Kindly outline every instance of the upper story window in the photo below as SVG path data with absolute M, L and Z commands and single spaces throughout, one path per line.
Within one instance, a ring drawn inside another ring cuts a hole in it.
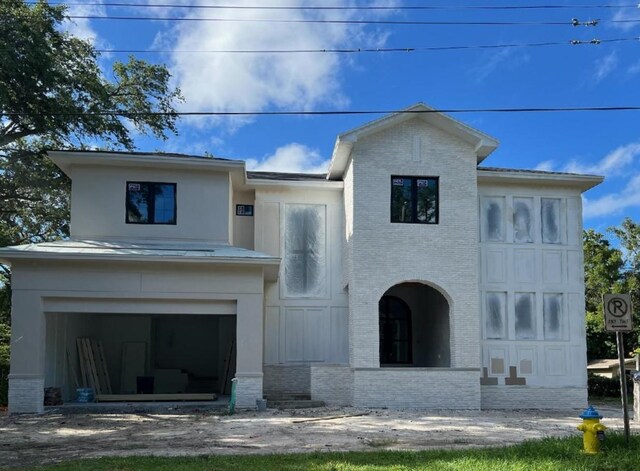
M 391 176 L 391 222 L 431 224 L 438 224 L 438 201 L 439 197 L 438 192 L 438 177 L 423 177 Z
M 284 297 L 306 297 L 317 298 L 325 295 L 327 274 L 326 269 L 326 206 L 315 204 L 286 204 L 284 218 L 285 227 L 284 248 Z
M 126 223 L 131 224 L 163 224 L 176 225 L 176 183 L 142 182 L 127 182 L 126 187 Z

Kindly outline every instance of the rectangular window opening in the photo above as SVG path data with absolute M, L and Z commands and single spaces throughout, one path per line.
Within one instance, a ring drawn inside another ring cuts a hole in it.
M 543 294 L 543 313 L 544 335 L 544 340 L 562 340 L 563 334 L 562 294 Z
M 561 225 L 561 199 L 543 198 L 541 200 L 541 217 L 542 239 L 543 243 L 556 244 L 561 244 L 561 239 L 562 228 Z
M 505 197 L 494 197 L 488 196 L 481 199 L 482 215 L 482 241 L 502 242 L 505 241 Z
M 487 339 L 506 339 L 506 324 L 505 320 L 506 304 L 506 293 L 502 292 L 488 292 L 486 295 L 486 307 L 485 330 Z
M 533 216 L 533 198 L 519 198 L 515 197 L 513 200 L 513 239 L 515 243 L 533 243 L 533 230 L 532 232 Z
M 126 224 L 153 224 L 176 225 L 176 183 L 140 182 L 126 182 Z
M 534 310 L 534 293 L 515 293 L 515 331 L 516 339 L 523 340 L 530 340 L 536 338 L 536 334 Z
M 425 177 L 391 176 L 391 222 L 396 223 L 439 224 L 439 181 L 438 177 Z
M 326 209 L 324 205 L 286 204 L 285 209 L 284 279 L 287 297 L 319 297 L 324 296 L 326 288 Z

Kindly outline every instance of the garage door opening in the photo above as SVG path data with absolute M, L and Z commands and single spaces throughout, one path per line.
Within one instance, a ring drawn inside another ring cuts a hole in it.
M 47 314 L 45 381 L 46 387 L 61 387 L 64 402 L 74 401 L 79 387 L 93 388 L 99 402 L 137 400 L 213 400 L 216 396 L 230 394 L 231 380 L 235 374 L 236 350 L 236 315 L 191 315 L 85 314 L 67 313 L 63 314 Z

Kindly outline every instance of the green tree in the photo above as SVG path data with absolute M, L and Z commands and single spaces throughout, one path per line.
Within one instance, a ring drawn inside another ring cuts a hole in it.
M 617 238 L 624 253 L 624 265 L 622 269 L 622 275 L 624 280 L 625 292 L 631 293 L 632 303 L 634 310 L 634 320 L 635 332 L 625 336 L 626 353 L 640 348 L 640 225 L 627 217 L 623 221 L 620 226 L 610 228 L 609 231 Z
M 2 0 L 0 4 L 0 246 L 47 241 L 68 235 L 70 180 L 43 155 L 46 148 L 65 149 L 101 148 L 133 150 L 135 146 L 132 130 L 161 139 L 177 133 L 175 104 L 183 99 L 178 89 L 171 86 L 169 72 L 165 66 L 147 63 L 130 56 L 126 62 L 115 61 L 109 71 L 102 69 L 98 53 L 90 42 L 74 37 L 64 30 L 66 7 L 49 5 L 45 0 L 30 6 L 22 0 Z M 0 264 L 0 391 L 2 387 L 3 363 L 8 361 L 8 332 L 10 305 L 10 270 Z
M 615 336 L 604 331 L 604 324 L 602 308 L 602 295 L 611 292 L 620 292 L 623 287 L 622 270 L 624 263 L 621 251 L 613 247 L 603 234 L 590 229 L 583 233 L 584 267 L 585 273 L 585 296 L 587 343 L 587 355 L 589 360 L 604 358 L 612 358 L 617 356 L 616 349 Z
M 608 232 L 618 239 L 621 249 L 613 247 L 610 241 L 602 234 L 591 229 L 584 232 L 583 242 L 585 270 L 585 296 L 587 340 L 587 352 L 589 360 L 604 358 L 616 358 L 617 354 L 615 335 L 604 330 L 602 296 L 607 293 L 631 293 L 634 306 L 640 306 L 640 226 L 627 217 L 620 226 L 609 228 Z M 638 311 L 637 307 L 634 320 L 635 332 L 625 335 L 625 352 L 628 353 L 637 348 L 640 329 Z

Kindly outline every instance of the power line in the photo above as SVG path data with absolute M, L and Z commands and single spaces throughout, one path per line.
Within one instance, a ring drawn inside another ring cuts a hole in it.
M 595 26 L 599 23 L 640 23 L 640 19 L 612 20 L 596 20 L 585 22 L 580 22 L 575 19 L 568 21 L 543 21 L 539 22 L 531 21 L 443 21 L 421 20 L 375 20 L 323 19 L 290 19 L 282 18 L 278 19 L 252 18 L 174 17 L 117 16 L 103 15 L 67 15 L 67 18 L 75 19 L 134 21 L 209 22 L 274 23 L 299 24 L 312 23 L 317 24 L 380 25 L 408 25 L 451 26 L 455 25 L 466 26 L 581 26 Z
M 343 115 L 404 114 L 413 114 L 418 115 L 422 114 L 443 113 L 453 114 L 464 113 L 544 113 L 567 112 L 601 112 L 624 111 L 640 111 L 640 106 L 588 106 L 586 107 L 536 107 L 514 108 L 466 108 L 403 110 L 336 110 L 314 111 L 204 111 L 182 112 L 126 112 L 115 110 L 99 112 L 81 113 L 43 113 L 17 112 L 2 113 L 6 116 L 54 116 L 58 117 L 93 116 L 114 116 L 129 117 L 152 116 L 274 116 L 320 116 Z
M 204 50 L 140 49 L 95 49 L 100 53 L 126 53 L 130 54 L 153 53 L 180 54 L 184 53 L 193 54 L 205 53 L 210 54 L 285 54 L 308 53 L 342 53 L 346 54 L 369 53 L 403 53 L 483 49 L 518 48 L 578 45 L 596 45 L 604 43 L 635 41 L 640 41 L 640 36 L 631 38 L 595 39 L 585 41 L 577 40 L 558 42 L 525 43 L 470 45 L 436 46 L 412 47 L 368 48 L 300 49 L 280 49 L 268 50 L 254 49 L 248 50 L 228 49 Z
M 503 6 L 489 5 L 474 5 L 442 6 L 428 5 L 406 6 L 356 6 L 326 6 L 320 5 L 298 6 L 277 6 L 255 5 L 251 6 L 241 5 L 195 5 L 152 3 L 134 3 L 108 2 L 104 3 L 92 2 L 75 2 L 71 3 L 55 2 L 49 2 L 50 5 L 85 6 L 123 7 L 132 8 L 158 8 L 179 9 L 252 10 L 320 10 L 345 11 L 368 11 L 439 10 L 534 10 L 557 9 L 617 9 L 638 8 L 637 4 L 614 5 L 610 4 L 588 5 L 559 5 L 555 4 L 539 5 L 507 5 Z M 38 2 L 28 1 L 27 4 L 33 5 Z

